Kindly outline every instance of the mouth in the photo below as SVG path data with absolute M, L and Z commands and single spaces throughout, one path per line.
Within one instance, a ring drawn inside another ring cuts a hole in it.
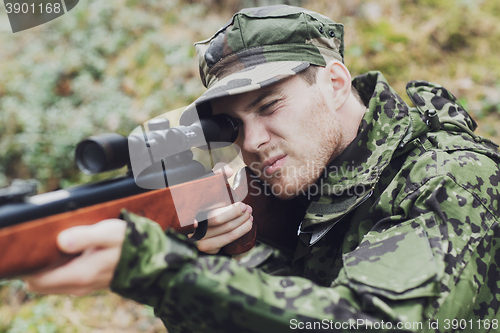
M 263 171 L 266 176 L 269 176 L 276 172 L 276 171 L 282 167 L 285 162 L 287 155 L 281 155 L 271 158 L 267 159 L 263 164 Z

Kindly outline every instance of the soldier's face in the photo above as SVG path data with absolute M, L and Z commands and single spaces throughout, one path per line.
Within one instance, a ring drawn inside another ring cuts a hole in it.
M 342 139 L 342 129 L 335 112 L 326 104 L 324 95 L 317 85 L 310 85 L 298 76 L 294 76 L 279 83 L 251 92 L 234 96 L 229 96 L 212 101 L 212 109 L 215 114 L 226 113 L 237 119 L 240 124 L 240 132 L 236 142 L 241 148 L 244 161 L 260 179 L 271 184 L 273 193 L 282 199 L 289 199 L 306 192 L 310 184 L 315 183 L 328 163 L 339 154 L 339 144 Z

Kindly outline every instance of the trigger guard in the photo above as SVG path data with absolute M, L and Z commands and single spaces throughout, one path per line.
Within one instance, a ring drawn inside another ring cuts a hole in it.
M 192 234 L 191 239 L 196 240 L 200 240 L 206 235 L 208 228 L 208 223 L 207 218 L 208 220 L 207 212 L 199 212 L 196 217 L 196 220 L 198 220 L 198 226 L 195 230 L 193 236 Z
M 194 234 L 191 237 L 191 239 L 196 240 L 200 240 L 206 235 L 208 228 L 208 224 L 207 220 L 203 220 L 203 221 L 198 222 L 198 226 L 195 230 Z

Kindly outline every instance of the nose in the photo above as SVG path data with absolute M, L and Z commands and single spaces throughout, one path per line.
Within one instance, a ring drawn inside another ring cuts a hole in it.
M 271 138 L 270 134 L 266 125 L 261 119 L 249 121 L 243 125 L 243 135 L 244 133 L 243 142 L 243 149 L 250 153 L 254 153 L 259 152 L 259 150 L 269 142 Z

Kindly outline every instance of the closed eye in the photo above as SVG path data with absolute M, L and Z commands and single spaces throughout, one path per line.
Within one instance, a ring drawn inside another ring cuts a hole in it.
M 261 113 L 265 113 L 265 112 L 269 113 L 273 113 L 275 111 L 274 106 L 276 106 L 277 103 L 281 101 L 281 99 L 275 99 L 270 102 L 263 105 L 259 108 L 259 112 Z

